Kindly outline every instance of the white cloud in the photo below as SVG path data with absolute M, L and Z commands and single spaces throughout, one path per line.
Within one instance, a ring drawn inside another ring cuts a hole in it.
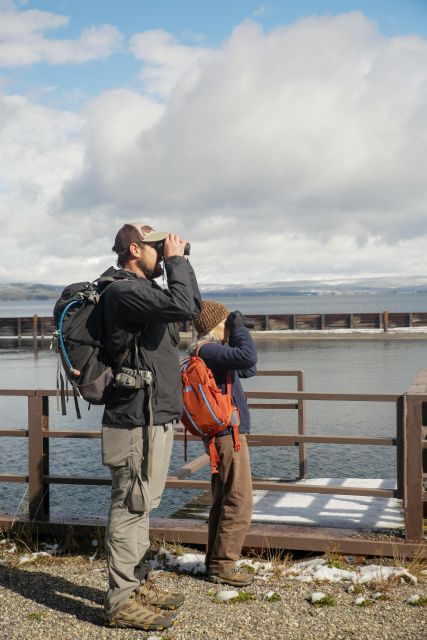
M 2 151 L 0 158 L 0 218 L 2 232 L 0 236 L 0 279 L 7 279 L 56 281 L 57 277 L 50 267 L 52 262 L 68 255 L 69 238 L 75 241 L 75 229 L 64 216 L 52 216 L 52 203 L 58 195 L 64 180 L 69 179 L 81 169 L 83 158 L 83 146 L 80 135 L 82 121 L 80 117 L 72 113 L 54 111 L 31 103 L 28 99 L 18 96 L 2 96 L 0 100 L 0 144 Z
M 116 51 L 121 47 L 122 38 L 119 32 L 115 27 L 108 25 L 92 26 L 83 30 L 77 39 L 58 39 L 47 37 L 45 32 L 54 31 L 67 26 L 70 19 L 66 16 L 35 9 L 24 11 L 18 11 L 13 8 L 4 8 L 0 7 L 0 67 L 9 67 L 24 66 L 42 62 L 50 64 L 83 63 L 90 60 L 106 58 Z
M 363 238 L 378 234 L 392 238 L 422 231 L 413 224 L 425 217 L 426 184 L 423 176 L 426 157 L 427 103 L 424 86 L 427 81 L 427 42 L 415 37 L 383 39 L 372 24 L 358 12 L 334 18 L 311 18 L 266 34 L 250 21 L 238 27 L 223 48 L 192 64 L 198 69 L 190 87 L 186 78 L 177 84 L 157 126 L 138 135 L 137 154 L 133 145 L 126 168 L 126 190 L 114 179 L 107 185 L 110 197 L 120 205 L 179 213 L 187 221 L 196 213 L 201 221 L 217 214 L 245 218 L 247 224 L 268 217 L 273 223 L 279 221 L 292 231 L 325 234 L 345 232 Z M 88 149 L 88 175 L 96 198 L 96 181 L 103 176 L 103 163 L 114 162 L 114 157 L 99 164 Z M 158 66 L 168 74 L 171 62 L 166 45 L 161 59 L 155 38 L 151 58 L 147 39 L 146 59 L 158 60 Z M 402 226 L 402 213 L 409 224 Z
M 129 46 L 130 50 L 138 60 L 142 61 L 144 65 L 140 75 L 140 79 L 149 93 L 164 96 L 169 94 L 178 82 L 189 75 L 190 83 L 194 82 L 199 65 L 210 56 L 210 49 L 197 46 L 186 46 L 178 43 L 175 36 L 161 29 L 135 34 L 131 39 Z
M 192 242 L 192 255 L 202 282 L 235 282 L 378 274 L 424 274 L 427 269 L 427 185 L 424 174 L 427 163 L 427 42 L 415 36 L 387 39 L 360 13 L 335 17 L 311 18 L 266 33 L 250 21 L 237 27 L 227 42 L 216 50 L 181 45 L 165 31 L 138 35 L 133 41 L 134 52 L 151 72 L 146 95 L 123 89 L 102 93 L 77 116 L 5 99 L 0 118 L 7 112 L 0 139 L 4 155 L 0 161 L 0 202 L 7 213 L 6 233 L 1 240 L 4 262 L 0 277 L 6 279 L 13 261 L 10 237 L 24 238 L 28 221 L 39 215 L 44 232 L 34 236 L 30 259 L 38 266 L 33 278 L 56 282 L 90 278 L 112 262 L 111 247 L 116 230 L 125 220 L 140 219 L 158 228 L 177 230 Z M 27 265 L 22 265 L 22 279 L 28 279 Z M 15 124 L 11 115 L 15 111 L 20 115 Z

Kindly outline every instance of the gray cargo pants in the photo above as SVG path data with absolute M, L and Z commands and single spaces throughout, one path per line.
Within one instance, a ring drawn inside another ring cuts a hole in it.
M 145 580 L 150 568 L 144 557 L 149 547 L 149 512 L 158 506 L 165 486 L 173 441 L 173 426 L 171 422 L 164 425 L 154 425 L 147 427 L 113 427 L 102 425 L 102 454 L 103 464 L 109 467 L 112 478 L 111 504 L 106 535 L 106 543 L 109 579 L 109 588 L 104 603 L 107 611 L 112 614 L 124 603 L 136 588 Z

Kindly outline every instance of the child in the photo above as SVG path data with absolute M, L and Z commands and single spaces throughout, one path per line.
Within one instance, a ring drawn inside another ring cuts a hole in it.
M 207 574 L 213 582 L 228 584 L 239 587 L 248 586 L 253 580 L 253 576 L 236 566 L 252 516 L 252 481 L 246 434 L 250 432 L 250 415 L 245 396 L 239 378 L 246 378 L 256 375 L 257 351 L 250 334 L 244 323 L 244 317 L 237 311 L 230 313 L 224 305 L 214 301 L 207 300 L 202 303 L 201 313 L 194 322 L 198 340 L 192 344 L 190 351 L 203 359 L 212 372 L 218 387 L 225 393 L 227 370 L 231 373 L 233 404 L 239 409 L 240 415 L 239 437 L 241 447 L 239 451 L 235 451 L 231 428 L 227 428 L 215 437 L 215 444 L 220 460 L 217 474 L 212 475 L 211 482 L 213 504 L 209 516 L 207 553 L 205 562 Z

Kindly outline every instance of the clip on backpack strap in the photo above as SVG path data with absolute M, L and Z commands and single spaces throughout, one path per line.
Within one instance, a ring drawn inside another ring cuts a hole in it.
M 73 393 L 75 406 L 76 414 L 78 419 L 81 419 L 81 415 L 78 402 L 78 390 L 76 385 L 74 383 L 73 386 Z
M 65 389 L 64 378 L 61 372 L 60 377 L 60 389 L 61 407 L 61 411 L 62 415 L 66 415 L 66 410 L 65 393 Z
M 61 367 L 61 363 L 59 353 L 57 355 L 57 364 L 56 385 L 56 394 L 57 406 L 57 410 L 59 413 L 60 405 L 60 387 Z
M 220 458 L 217 450 L 215 444 L 215 438 L 211 438 L 208 442 L 209 454 L 210 455 L 211 473 L 213 475 L 218 474 L 218 465 L 220 462 Z

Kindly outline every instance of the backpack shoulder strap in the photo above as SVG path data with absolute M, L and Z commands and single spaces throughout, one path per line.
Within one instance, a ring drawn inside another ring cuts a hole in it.
M 226 372 L 226 388 L 227 396 L 229 397 L 230 401 L 231 404 L 232 400 L 232 389 L 231 372 L 232 371 L 228 370 Z

